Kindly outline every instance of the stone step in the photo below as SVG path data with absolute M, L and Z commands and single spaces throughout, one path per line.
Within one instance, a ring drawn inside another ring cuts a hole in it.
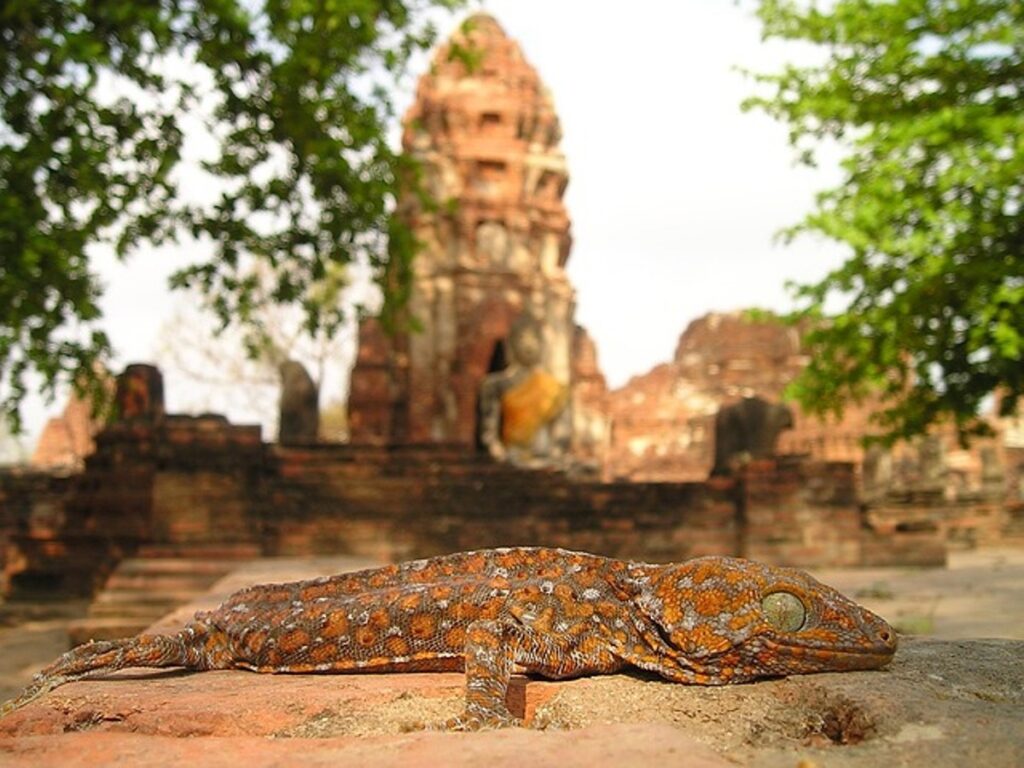
M 168 558 L 164 557 L 154 558 L 133 557 L 124 559 L 118 566 L 115 573 L 126 575 L 144 575 L 149 576 L 168 575 L 205 576 L 209 578 L 214 578 L 232 569 L 237 565 L 239 561 L 224 562 L 216 559 Z
M 133 603 L 97 603 L 91 604 L 86 618 L 123 619 L 136 619 L 145 618 L 147 624 L 151 623 L 173 611 L 181 603 L 173 602 L 167 602 L 155 601 L 149 604 Z
M 146 620 L 126 617 L 122 618 L 110 618 L 91 617 L 75 621 L 68 625 L 69 646 L 73 647 L 94 640 L 112 640 L 134 636 L 154 622 Z
M 169 589 L 155 590 L 142 587 L 134 589 L 105 589 L 96 596 L 93 605 L 112 604 L 122 605 L 129 604 L 152 605 L 163 604 L 175 605 L 190 601 L 196 594 L 207 590 L 212 583 L 207 583 L 191 589 Z
M 226 560 L 233 561 L 254 559 L 263 555 L 260 547 L 257 543 L 244 542 L 234 543 L 187 544 L 148 544 L 140 547 L 136 555 L 137 559 L 146 560 L 164 559 L 183 560 L 190 560 L 200 562 L 221 561 Z
M 150 592 L 175 591 L 190 591 L 203 590 L 211 584 L 211 579 L 215 579 L 222 571 L 217 573 L 203 572 L 174 572 L 170 573 L 157 571 L 152 572 L 140 571 L 124 573 L 116 570 L 104 585 L 104 590 L 131 591 L 136 590 Z
M 1014 516 L 1003 525 L 1001 532 L 1000 543 L 1009 546 L 1017 546 L 1024 543 L 1024 518 Z
M 185 545 L 147 546 L 140 551 L 144 556 L 135 556 L 122 561 L 90 604 L 87 617 L 69 629 L 69 639 L 72 645 L 91 639 L 109 639 L 135 634 L 207 590 L 216 582 L 242 563 L 258 554 L 257 548 L 250 544 L 227 544 L 194 547 Z M 182 557 L 173 557 L 172 553 L 181 553 Z

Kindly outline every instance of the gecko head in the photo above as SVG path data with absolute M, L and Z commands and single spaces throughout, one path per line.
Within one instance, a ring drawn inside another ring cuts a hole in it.
M 655 622 L 664 641 L 676 651 L 676 659 L 695 670 L 696 682 L 727 683 L 781 675 L 879 668 L 890 661 L 897 647 L 896 633 L 884 620 L 802 571 L 728 557 L 704 557 L 663 569 L 637 600 L 642 610 Z

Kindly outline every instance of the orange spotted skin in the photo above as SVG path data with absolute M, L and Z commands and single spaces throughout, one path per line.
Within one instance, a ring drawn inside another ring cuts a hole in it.
M 462 553 L 296 583 L 260 585 L 237 592 L 215 610 L 201 613 L 177 636 L 143 636 L 80 646 L 43 671 L 25 693 L 0 709 L 1 716 L 60 684 L 130 666 L 181 666 L 196 670 L 240 668 L 269 673 L 379 672 L 465 670 L 467 681 L 466 709 L 446 726 L 463 730 L 516 724 L 504 702 L 510 675 L 519 670 L 557 679 L 638 667 L 680 683 L 717 685 L 791 674 L 881 668 L 896 650 L 896 634 L 883 620 L 802 572 L 729 557 L 704 557 L 677 564 L 651 565 L 550 548 L 507 548 Z M 783 592 L 792 618 L 781 618 L 766 607 L 765 597 Z

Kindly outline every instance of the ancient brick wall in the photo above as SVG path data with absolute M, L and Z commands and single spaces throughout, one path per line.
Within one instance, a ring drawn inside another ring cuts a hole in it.
M 858 565 L 861 557 L 861 515 L 857 499 L 853 465 L 846 463 L 821 463 L 790 459 L 750 461 L 742 470 L 743 554 L 749 558 L 799 566 L 830 564 L 836 566 Z
M 806 364 L 797 330 L 770 319 L 752 319 L 738 312 L 709 314 L 691 322 L 680 337 L 673 359 L 636 378 L 610 394 L 610 415 L 614 429 L 607 471 L 611 476 L 641 480 L 690 481 L 707 478 L 714 460 L 714 417 L 720 408 L 746 397 L 758 396 L 772 402 L 780 402 L 786 387 Z M 859 462 L 863 456 L 859 440 L 866 432 L 866 409 L 851 408 L 841 422 L 826 423 L 794 410 L 794 426 L 780 435 L 779 454 L 805 454 L 818 460 Z
M 888 515 L 882 507 L 863 509 L 856 493 L 853 465 L 794 459 L 750 462 L 737 477 L 720 477 L 699 483 L 600 482 L 546 470 L 523 470 L 494 462 L 458 444 L 383 446 L 319 445 L 284 447 L 260 443 L 258 428 L 234 426 L 216 417 L 168 417 L 159 424 L 120 424 L 102 432 L 84 473 L 66 481 L 0 476 L 2 519 L 9 538 L 7 572 L 15 591 L 25 596 L 33 587 L 48 586 L 63 592 L 90 593 L 119 559 L 144 546 L 178 550 L 207 546 L 254 548 L 267 556 L 344 552 L 397 560 L 487 546 L 544 544 L 654 561 L 680 560 L 704 554 L 731 554 L 802 566 L 943 562 L 949 527 L 917 526 L 907 514 Z
M 264 451 L 259 428 L 231 425 L 222 417 L 169 416 L 156 422 L 141 420 L 113 423 L 96 436 L 97 450 L 87 458 L 84 472 L 69 478 L 52 493 L 36 485 L 14 495 L 15 503 L 0 495 L 0 514 L 6 518 L 13 513 L 18 523 L 9 535 L 4 571 L 11 590 L 25 596 L 38 587 L 52 586 L 65 593 L 91 594 L 118 561 L 147 543 L 182 544 L 259 541 L 259 520 L 253 517 L 260 485 Z M 10 477 L 1 485 L 10 489 Z
M 339 551 L 395 559 L 424 556 L 480 547 L 535 544 L 589 550 L 606 554 L 664 560 L 736 551 L 738 535 L 733 485 L 603 483 L 572 480 L 563 474 L 539 470 L 520 470 L 495 463 L 455 446 L 372 448 L 327 445 L 310 449 L 272 448 L 269 469 L 275 479 L 268 492 L 264 520 L 267 548 L 276 555 Z
M 612 434 L 606 472 L 611 477 L 636 480 L 695 481 L 708 477 L 714 458 L 714 417 L 721 407 L 753 395 L 779 403 L 786 387 L 806 365 L 797 330 L 773 319 L 753 319 L 743 313 L 711 313 L 691 322 L 680 338 L 674 358 L 608 395 Z M 874 403 L 849 404 L 841 419 L 825 419 L 802 412 L 793 402 L 794 427 L 780 433 L 777 449 L 778 455 L 804 456 L 819 462 L 849 462 L 861 469 L 865 499 L 888 493 L 918 492 L 928 486 L 940 487 L 945 498 L 969 516 L 968 507 L 1001 499 L 1018 487 L 1010 446 L 1018 438 L 1009 421 L 992 421 L 997 437 L 974 441 L 968 449 L 959 444 L 954 429 L 940 426 L 923 438 L 899 444 L 890 451 L 865 451 L 863 438 L 874 431 L 870 421 Z
M 752 320 L 740 313 L 723 314 L 712 313 L 692 321 L 680 337 L 673 359 L 632 380 L 609 396 L 613 432 L 608 471 L 611 476 L 638 480 L 695 481 L 708 477 L 714 460 L 714 418 L 720 407 L 754 395 L 778 403 L 786 386 L 805 363 L 796 331 L 771 320 Z M 795 430 L 803 428 L 798 418 Z
M 9 569 L 19 568 L 25 556 L 16 545 L 16 541 L 29 530 L 56 531 L 65 523 L 67 504 L 78 481 L 78 476 L 33 469 L 13 467 L 0 469 L 0 595 L 9 592 Z M 55 580 L 43 577 L 38 583 L 39 588 L 55 587 Z M 49 551 L 49 555 L 59 555 L 59 552 Z

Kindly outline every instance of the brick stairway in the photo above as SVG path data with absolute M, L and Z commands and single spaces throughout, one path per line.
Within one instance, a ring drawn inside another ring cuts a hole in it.
M 136 555 L 120 562 L 90 605 L 86 617 L 69 625 L 69 638 L 72 646 L 91 640 L 110 639 L 137 634 L 174 609 L 191 601 L 241 564 L 260 555 L 259 548 L 251 544 L 220 544 L 216 545 L 143 546 Z
M 1017 546 L 1024 545 L 1024 503 L 1018 501 L 1007 505 L 1007 510 L 1006 517 L 1002 533 L 1003 535 L 1000 543 L 1004 544 Z

